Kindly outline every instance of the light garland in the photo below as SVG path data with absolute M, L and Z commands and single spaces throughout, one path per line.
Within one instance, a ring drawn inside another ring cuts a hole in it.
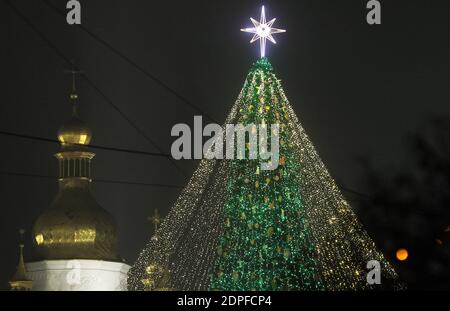
M 240 94 L 227 119 L 225 124 L 280 124 L 280 165 L 274 171 L 259 171 L 260 160 L 202 160 L 194 174 L 157 232 L 158 239 L 150 240 L 129 272 L 129 290 L 157 290 L 163 288 L 182 290 L 346 290 L 369 289 L 366 279 L 366 263 L 371 260 L 380 261 L 383 280 L 394 280 L 389 285 L 396 284 L 397 274 L 364 230 L 328 172 L 294 113 L 270 64 L 265 57 L 255 63 L 249 73 Z

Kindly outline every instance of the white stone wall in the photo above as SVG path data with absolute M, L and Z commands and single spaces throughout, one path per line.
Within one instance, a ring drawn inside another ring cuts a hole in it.
M 33 282 L 33 291 L 127 291 L 127 273 L 130 267 L 125 263 L 96 260 L 87 260 L 76 259 L 72 260 L 49 260 L 26 263 L 27 275 Z

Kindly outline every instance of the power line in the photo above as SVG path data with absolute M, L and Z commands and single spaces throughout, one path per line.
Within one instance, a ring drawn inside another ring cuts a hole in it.
M 167 154 L 150 152 L 136 150 L 102 146 L 96 145 L 89 145 L 89 148 L 95 149 L 112 151 L 129 153 L 134 154 L 138 154 L 150 156 L 163 157 L 171 157 Z M 0 135 L 2 135 L 20 138 L 38 141 L 61 144 L 58 140 L 36 136 L 3 131 L 0 130 Z M 339 187 L 342 191 L 353 194 L 365 200 L 371 201 L 373 199 L 370 195 L 351 189 L 339 184 Z M 114 181 L 108 180 L 110 181 L 96 179 L 95 181 L 100 182 L 119 183 L 124 184 L 147 185 L 158 185 L 156 184 L 149 184 L 133 182 Z M 0 172 L 0 174 L 6 174 L 22 176 L 38 177 L 49 178 L 57 178 L 55 177 L 32 174 L 25 174 L 5 172 Z M 177 188 L 182 188 L 179 186 L 160 185 L 163 186 Z
M 182 187 L 180 186 L 168 184 L 152 183 L 146 183 L 127 181 L 123 181 L 104 179 L 94 179 L 93 181 L 98 183 L 119 184 L 135 185 L 142 186 L 158 187 L 167 188 L 181 189 Z M 28 173 L 21 173 L 17 172 L 5 171 L 0 170 L 0 175 L 12 176 L 23 177 L 27 177 L 45 179 L 57 180 L 58 178 L 59 177 L 53 176 L 36 174 Z
M 344 185 L 338 184 L 339 189 L 342 191 L 353 194 L 354 195 L 358 196 L 362 199 L 370 201 L 373 200 L 373 197 L 367 194 L 351 189 L 343 186 Z M 348 200 L 347 197 L 346 200 Z
M 127 149 L 97 145 L 89 145 L 89 148 L 103 150 L 113 151 L 127 153 L 138 154 L 150 156 L 169 158 L 171 158 L 171 155 L 163 153 L 153 152 L 141 151 L 139 150 Z M 45 142 L 61 144 L 58 140 L 54 139 L 37 136 L 6 131 L 0 130 L 0 135 L 26 139 Z M 87 147 L 85 145 L 77 144 L 73 144 L 76 145 Z
M 153 183 L 147 183 L 127 181 L 123 181 L 103 179 L 99 179 L 95 178 L 93 182 L 101 183 L 118 184 L 122 184 L 142 186 L 158 187 L 167 188 L 181 189 L 182 186 L 167 184 Z M 56 180 L 59 177 L 53 176 L 36 174 L 28 173 L 20 173 L 16 172 L 4 171 L 0 170 L 0 175 L 12 176 L 25 177 L 48 179 Z M 351 193 L 370 201 L 374 199 L 368 195 L 343 187 L 339 187 L 342 191 Z M 346 199 L 349 201 L 361 201 L 361 199 Z
M 109 49 L 118 56 L 124 60 L 147 77 L 154 81 L 158 85 L 173 95 L 182 102 L 190 107 L 197 112 L 203 115 L 215 123 L 219 123 L 214 118 L 207 114 L 201 109 L 196 105 L 191 102 L 185 97 L 176 91 L 161 80 L 136 63 L 136 62 L 117 49 L 105 40 L 101 38 L 97 35 L 81 24 L 77 24 L 78 27 L 90 36 Z M 49 7 L 60 15 L 65 19 L 66 13 L 47 0 L 42 1 Z
M 159 79 L 147 71 L 130 58 L 115 48 L 110 44 L 82 25 L 76 25 L 93 38 L 105 46 L 138 70 L 186 104 L 198 112 L 204 115 L 211 120 L 217 123 L 213 118 L 202 111 L 202 110 Z M 91 145 L 90 147 L 92 148 L 124 152 L 168 157 L 172 164 L 186 177 L 186 175 L 173 160 L 169 155 L 163 153 L 161 149 L 147 136 L 143 130 L 136 125 L 128 118 L 126 114 L 122 112 L 120 108 L 115 105 L 86 75 L 83 75 L 84 78 L 91 86 L 95 90 L 134 128 L 156 148 L 161 153 L 152 153 L 148 152 L 124 149 Z M 68 58 L 25 16 L 8 0 L 5 0 L 9 7 L 45 41 L 55 52 L 58 55 L 68 63 L 73 66 L 73 62 Z M 0 131 L 0 134 L 53 142 L 59 142 L 55 140 L 39 137 L 6 132 Z M 363 197 L 370 200 L 373 199 L 370 196 L 348 188 L 341 187 L 341 190 Z M 59 14 L 65 17 L 64 12 L 59 9 L 47 0 L 44 0 L 44 3 Z
M 116 105 L 97 87 L 93 81 L 89 79 L 87 75 L 84 74 L 83 77 L 94 90 L 112 107 L 138 132 L 156 149 L 160 152 L 163 153 L 162 149 L 158 147 L 156 143 L 139 127 L 135 123 Z M 4 0 L 8 6 L 12 9 L 15 14 L 21 19 L 40 36 L 43 41 L 60 57 L 66 62 L 73 67 L 73 62 L 67 57 L 64 54 L 57 46 L 40 31 L 37 27 L 8 0 Z M 186 173 L 176 164 L 172 158 L 168 158 L 171 164 L 186 178 Z
M 96 40 L 109 49 L 118 56 L 127 62 L 139 71 L 154 81 L 163 88 L 199 113 L 203 114 L 205 117 L 209 118 L 212 122 L 219 123 L 207 114 L 198 107 L 192 103 L 183 96 L 149 72 L 139 65 L 133 60 L 106 41 L 81 24 L 77 24 L 78 27 L 90 36 Z M 64 18 L 66 16 L 65 12 L 57 7 L 49 0 L 42 1 L 50 8 L 56 12 Z M 369 195 L 350 189 L 343 187 L 339 187 L 344 191 L 362 197 L 366 199 L 372 199 Z

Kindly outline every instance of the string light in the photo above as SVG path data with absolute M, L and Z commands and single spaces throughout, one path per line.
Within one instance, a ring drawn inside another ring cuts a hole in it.
M 263 57 L 253 65 L 235 104 L 227 118 L 225 124 L 259 124 L 263 121 L 269 125 L 275 123 L 280 124 L 280 159 L 278 169 L 271 171 L 259 171 L 260 160 L 202 160 L 166 218 L 158 229 L 158 240 L 150 240 L 129 272 L 129 290 L 156 290 L 160 287 L 182 290 L 346 290 L 369 289 L 366 279 L 368 261 L 377 260 L 381 265 L 382 277 L 396 281 L 397 275 L 391 265 L 378 250 L 359 222 L 353 211 L 341 194 L 336 184 L 329 174 L 289 103 L 269 61 Z M 170 284 L 155 285 L 162 280 L 170 280 Z M 146 271 L 151 266 L 151 277 Z M 167 270 L 172 274 L 168 279 Z

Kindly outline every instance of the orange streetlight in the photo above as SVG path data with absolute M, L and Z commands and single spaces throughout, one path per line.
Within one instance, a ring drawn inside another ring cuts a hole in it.
M 409 255 L 408 250 L 404 248 L 399 248 L 401 249 L 398 249 L 396 253 L 396 257 L 399 261 L 403 261 L 407 260 L 407 259 Z

